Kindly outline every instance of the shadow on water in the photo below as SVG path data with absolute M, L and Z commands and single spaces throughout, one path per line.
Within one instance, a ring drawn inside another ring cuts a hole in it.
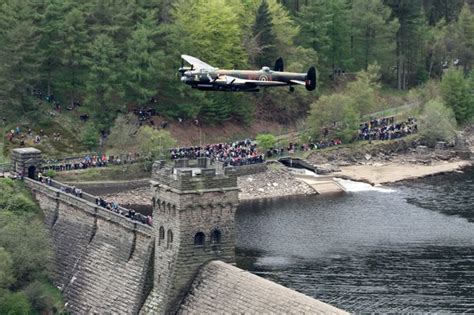
M 340 197 L 320 197 L 290 198 L 243 203 L 236 213 L 236 228 L 237 262 L 238 266 L 279 283 L 352 312 L 474 312 L 474 228 L 471 210 L 474 196 L 465 194 L 465 189 L 472 191 L 473 169 L 463 173 L 395 185 L 384 191 L 358 189 Z

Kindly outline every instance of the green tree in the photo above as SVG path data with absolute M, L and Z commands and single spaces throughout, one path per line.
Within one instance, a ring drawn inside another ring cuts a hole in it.
M 474 15 L 471 11 L 467 2 L 462 9 L 457 22 L 454 26 L 454 34 L 449 34 L 454 37 L 454 43 L 456 58 L 459 58 L 463 67 L 465 74 L 466 74 L 471 70 L 474 59 Z
M 447 61 L 451 59 L 450 54 L 447 47 L 447 41 L 449 41 L 449 29 L 451 26 L 447 26 L 443 19 L 437 24 L 431 27 L 427 31 L 427 48 L 426 46 L 427 54 L 427 59 L 426 63 L 429 77 L 441 77 L 443 70 L 443 64 Z
M 423 72 L 426 71 L 422 61 L 426 37 L 426 23 L 422 11 L 422 6 L 420 1 L 402 0 L 385 0 L 385 2 L 392 10 L 392 16 L 398 19 L 399 26 L 396 36 L 396 59 L 397 89 L 404 90 L 410 86 L 420 82 L 420 80 L 424 79 Z
M 376 62 L 383 66 L 384 72 L 388 73 L 393 65 L 393 61 L 395 57 L 395 38 L 399 25 L 397 19 L 391 19 L 391 11 L 389 7 L 385 6 L 381 0 L 352 0 L 352 26 L 351 30 L 352 36 L 352 52 L 354 56 L 354 62 L 358 68 L 367 70 L 369 64 Z
M 136 118 L 132 113 L 128 115 L 120 115 L 115 119 L 114 126 L 110 129 L 110 134 L 107 139 L 108 144 L 115 150 L 117 150 L 117 153 L 122 153 L 131 151 L 135 151 L 137 144 L 136 138 L 139 130 L 139 126 L 138 122 Z
M 1 297 L 0 298 L 0 314 L 17 315 L 21 315 L 30 314 L 32 310 L 31 306 L 25 293 L 23 292 L 18 292 L 14 293 L 8 293 Z
M 462 8 L 465 1 L 463 0 L 452 0 L 448 1 L 440 0 L 424 0 L 422 2 L 425 14 L 430 26 L 431 25 L 434 26 L 442 20 L 447 22 L 451 22 L 456 20 Z
M 172 14 L 174 21 L 173 25 L 169 25 L 169 32 L 167 38 L 167 45 L 173 47 L 168 47 L 168 52 L 172 52 L 177 55 L 186 53 L 193 54 L 207 63 L 224 68 L 231 68 L 235 66 L 247 66 L 247 57 L 241 45 L 242 37 L 242 30 L 239 24 L 239 17 L 236 5 L 224 0 L 204 1 L 178 0 L 175 5 Z M 179 62 L 174 55 L 174 57 L 177 67 Z
M 301 32 L 299 40 L 305 47 L 309 47 L 317 51 L 320 62 L 320 67 L 321 77 L 325 78 L 332 75 L 336 69 L 349 70 L 352 65 L 352 61 L 350 53 L 350 45 L 351 41 L 350 34 L 350 9 L 346 0 L 338 0 L 328 1 L 316 0 L 307 5 L 301 10 L 298 20 L 301 26 Z
M 268 2 L 269 11 L 271 18 L 272 29 L 275 36 L 275 40 L 276 57 L 285 56 L 285 60 L 292 60 L 293 54 L 296 53 L 297 45 L 295 45 L 295 41 L 300 31 L 300 28 L 294 19 L 290 15 L 286 8 L 276 0 L 267 0 Z M 299 51 L 299 55 L 293 59 L 297 60 L 302 57 Z M 271 60 L 271 64 L 268 66 L 272 66 L 275 60 Z M 288 63 L 287 68 L 291 65 Z
M 275 146 L 277 140 L 275 136 L 271 134 L 259 134 L 258 136 L 257 134 L 256 140 L 258 144 L 258 146 L 262 148 L 266 151 Z
M 328 129 L 330 138 L 339 137 L 344 142 L 352 142 L 356 137 L 360 114 L 356 109 L 352 107 L 352 102 L 350 97 L 341 93 L 336 93 L 334 94 L 322 96 L 319 100 L 312 104 L 308 120 L 308 126 L 313 139 L 319 139 L 323 137 L 324 129 Z
M 242 29 L 240 25 L 240 9 L 236 2 L 227 2 L 223 0 L 207 1 L 199 1 L 181 0 L 176 2 L 171 14 L 175 23 L 169 26 L 166 32 L 165 50 L 167 54 L 177 56 L 183 53 L 198 52 L 197 57 L 210 64 L 224 68 L 245 67 L 248 59 L 242 47 Z M 208 123 L 221 123 L 231 118 L 236 118 L 240 120 L 248 120 L 248 107 L 252 105 L 241 101 L 247 96 L 212 93 L 204 93 L 200 91 L 194 91 L 178 83 L 170 83 L 168 78 L 162 81 L 162 88 L 157 92 L 162 102 L 168 101 L 168 105 L 158 104 L 160 111 L 164 112 L 173 117 L 194 118 L 198 116 L 200 121 Z M 175 68 L 166 71 L 175 72 L 179 64 L 179 60 L 174 60 L 167 63 Z
M 337 124 L 335 132 L 335 136 L 341 140 L 345 143 L 353 142 L 357 138 L 358 129 L 360 121 L 360 114 L 354 107 L 349 105 L 343 108 L 343 113 L 341 121 Z
M 98 147 L 99 143 L 99 135 L 97 130 L 93 124 L 92 123 L 88 123 L 85 128 L 83 132 L 82 139 L 83 144 L 86 148 L 90 150 L 94 150 Z
M 357 73 L 357 79 L 347 85 L 346 94 L 350 97 L 351 101 L 351 107 L 361 114 L 367 114 L 372 112 L 376 109 L 377 101 L 377 91 L 379 90 L 380 86 L 378 82 L 380 78 L 379 71 L 380 73 L 380 66 L 376 64 L 369 66 L 367 71 L 361 71 Z
M 9 253 L 2 247 L 0 247 L 0 290 L 3 289 L 7 288 L 16 281 L 13 275 L 13 262 L 11 257 Z
M 454 112 L 455 117 L 458 122 L 462 124 L 470 119 L 474 113 L 474 105 L 472 101 L 472 91 L 469 82 L 469 80 L 464 77 L 463 72 L 453 69 L 449 69 L 443 76 L 441 84 L 441 88 L 442 96 L 446 105 L 451 108 Z
M 159 131 L 148 126 L 145 126 L 140 129 L 137 136 L 137 142 L 142 153 L 149 159 L 162 159 L 168 156 L 168 150 L 176 145 L 176 140 L 172 138 L 169 132 L 165 130 L 161 130 Z
M 100 131 L 107 131 L 112 125 L 118 110 L 122 108 L 124 102 L 121 100 L 122 92 L 120 77 L 121 67 L 118 50 L 114 43 L 112 38 L 104 34 L 97 36 L 90 46 L 90 54 L 87 61 L 89 68 L 89 73 L 86 85 L 87 94 L 86 99 L 86 103 L 89 108 L 95 112 L 95 121 L 97 126 Z
M 79 97 L 83 92 L 85 88 L 86 74 L 86 53 L 89 41 L 89 37 L 87 33 L 86 20 L 84 12 L 77 8 L 74 8 L 65 14 L 63 23 L 58 31 L 58 36 L 61 41 L 62 45 L 60 52 L 61 70 L 58 79 L 57 86 L 61 89 L 61 93 L 68 101 L 69 105 L 73 105 L 74 101 L 78 101 Z
M 28 1 L 19 1 L 7 0 L 0 7 L 0 60 L 3 60 L 0 64 L 0 107 L 7 108 L 11 108 L 15 110 L 24 112 L 28 110 L 30 103 L 27 96 L 32 92 L 32 85 L 38 77 L 38 69 L 41 63 L 37 49 L 38 42 L 40 38 L 38 29 L 34 22 L 34 13 Z
M 127 100 L 141 104 L 145 104 L 150 101 L 150 98 L 155 95 L 158 87 L 158 82 L 167 79 L 163 74 L 163 60 L 164 54 L 156 44 L 154 40 L 157 34 L 155 20 L 154 14 L 150 14 L 146 20 L 139 24 L 137 26 L 126 43 L 127 51 L 127 57 L 124 65 L 124 69 L 126 90 L 126 96 Z
M 29 219 L 25 217 L 19 217 L 9 211 L 4 210 L 0 212 L 0 246 L 10 253 L 11 258 L 15 267 L 13 271 L 16 281 L 14 285 L 16 288 L 21 287 L 33 280 L 49 276 L 52 267 L 51 263 L 52 253 L 47 233 L 44 229 L 43 224 L 39 219 Z
M 253 26 L 253 34 L 257 39 L 257 41 L 260 53 L 256 57 L 255 61 L 256 65 L 261 66 L 271 66 L 276 58 L 278 57 L 275 45 L 276 43 L 276 37 L 274 33 L 273 28 L 272 18 L 270 13 L 268 4 L 266 0 L 262 0 L 258 9 L 255 22 Z
M 316 0 L 311 2 L 301 10 L 298 16 L 298 21 L 301 28 L 299 35 L 299 42 L 305 46 L 311 48 L 319 54 L 319 61 L 326 65 L 329 63 L 329 53 L 331 45 L 331 40 L 328 33 L 332 23 L 332 17 L 327 2 L 323 0 Z
M 438 141 L 448 141 L 453 140 L 456 134 L 456 122 L 453 111 L 450 108 L 446 107 L 440 99 L 430 100 L 425 106 L 423 113 L 420 119 L 420 128 L 422 136 L 428 144 L 433 146 Z
M 33 309 L 41 313 L 45 312 L 46 313 L 52 311 L 56 313 L 61 313 L 65 312 L 64 303 L 58 290 L 58 289 L 49 283 L 42 281 L 37 280 L 29 284 L 24 290 L 25 293 Z
M 59 34 L 64 26 L 64 16 L 68 10 L 70 10 L 72 4 L 70 0 L 62 1 L 46 0 L 42 11 L 39 30 L 41 34 L 41 38 L 38 44 L 38 49 L 42 57 L 42 63 L 40 73 L 42 81 L 46 83 L 46 94 L 49 95 L 53 94 L 53 83 L 59 82 L 55 76 L 57 75 L 61 65 L 61 53 L 63 48 L 61 38 Z

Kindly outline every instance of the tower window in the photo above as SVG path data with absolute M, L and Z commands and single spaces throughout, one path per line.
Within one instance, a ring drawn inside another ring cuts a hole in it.
M 168 230 L 167 235 L 167 248 L 171 248 L 173 246 L 171 245 L 173 241 L 173 232 L 170 230 Z
M 211 233 L 211 244 L 217 244 L 221 243 L 221 234 L 220 230 L 216 229 Z
M 165 237 L 165 231 L 163 226 L 160 226 L 159 231 L 159 244 L 160 246 Z
M 203 232 L 199 232 L 195 234 L 194 241 L 194 245 L 197 246 L 203 246 L 205 241 L 205 236 Z

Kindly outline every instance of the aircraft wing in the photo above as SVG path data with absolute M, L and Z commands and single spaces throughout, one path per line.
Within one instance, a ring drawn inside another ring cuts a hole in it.
M 307 84 L 303 81 L 297 80 L 290 80 L 290 82 L 301 85 L 305 85 Z
M 243 85 L 248 84 L 258 86 L 276 86 L 287 85 L 287 83 L 280 81 L 268 81 L 254 80 L 242 79 L 231 76 L 225 76 L 225 79 L 217 80 L 216 79 L 216 83 L 220 83 L 238 85 Z
M 208 64 L 194 57 L 187 55 L 182 54 L 181 57 L 183 59 L 187 62 L 192 65 L 194 69 L 198 70 L 202 69 L 215 70 L 216 68 L 211 66 Z

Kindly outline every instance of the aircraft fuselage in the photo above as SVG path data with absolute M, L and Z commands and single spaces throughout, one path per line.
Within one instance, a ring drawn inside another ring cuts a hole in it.
M 272 71 L 267 65 L 258 70 L 227 70 L 214 67 L 194 57 L 187 55 L 181 55 L 182 59 L 187 61 L 192 67 L 184 67 L 183 63 L 179 70 L 182 82 L 194 88 L 202 90 L 223 91 L 249 91 L 251 92 L 258 91 L 260 87 L 267 87 L 290 86 L 290 91 L 294 90 L 291 86 L 296 85 L 304 85 L 310 92 L 316 88 L 317 73 L 315 67 L 310 67 L 307 73 L 301 73 L 285 72 L 282 58 L 278 58 L 275 63 L 275 67 Z
M 297 85 L 290 80 L 306 81 L 307 73 L 300 73 L 284 72 L 268 70 L 231 70 L 219 69 L 215 71 L 208 71 L 204 70 L 198 71 L 192 71 L 192 73 L 188 73 L 184 82 L 194 88 L 201 90 L 228 91 L 243 91 L 254 92 L 259 91 L 259 85 L 251 83 L 238 84 L 229 79 L 225 81 L 218 79 L 222 77 L 228 77 L 246 80 L 252 80 L 259 81 L 263 84 L 267 81 L 277 81 L 283 83 L 278 85 Z

